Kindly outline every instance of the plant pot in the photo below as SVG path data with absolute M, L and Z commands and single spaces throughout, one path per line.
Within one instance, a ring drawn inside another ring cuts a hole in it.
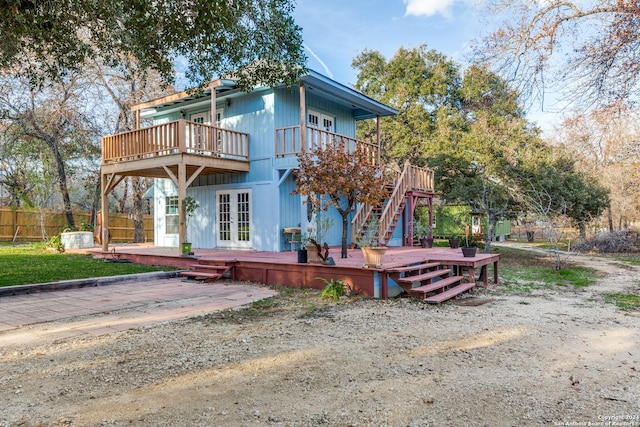
M 432 248 L 433 246 L 433 238 L 421 238 L 420 241 L 421 247 L 424 248 Z
M 460 242 L 460 240 L 455 238 L 453 238 L 448 240 L 449 242 L 449 246 L 454 249 L 459 248 Z
M 476 253 L 478 248 L 474 246 L 472 247 L 462 247 L 461 249 L 464 257 L 475 257 Z
M 181 251 L 183 255 L 186 254 L 191 254 L 192 250 L 192 243 L 182 243 L 181 246 Z
M 311 264 L 324 264 L 324 263 L 323 259 L 319 256 L 316 245 L 308 245 L 306 246 L 307 258 L 307 262 Z
M 297 258 L 297 262 L 300 263 L 307 263 L 308 259 L 307 254 L 307 250 L 305 249 L 298 249 L 297 252 L 298 257 Z
M 364 259 L 364 263 L 363 267 L 368 268 L 381 268 L 383 264 L 383 259 L 387 249 L 387 247 L 362 247 L 362 251 Z

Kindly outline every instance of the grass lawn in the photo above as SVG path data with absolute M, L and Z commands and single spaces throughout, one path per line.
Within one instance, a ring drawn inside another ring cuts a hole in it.
M 51 282 L 66 280 L 121 275 L 157 271 L 167 271 L 175 269 L 170 267 L 159 267 L 128 263 L 111 263 L 95 259 L 88 255 L 59 253 L 47 250 L 44 243 L 23 245 L 0 245 L 0 287 Z
M 521 294 L 527 294 L 537 289 L 545 289 L 555 287 L 562 287 L 577 289 L 594 284 L 599 278 L 603 277 L 602 273 L 590 268 L 570 264 L 559 270 L 554 269 L 555 260 L 549 257 L 522 250 L 507 248 L 498 248 L 493 251 L 501 253 L 500 266 L 500 279 L 505 288 L 509 292 Z

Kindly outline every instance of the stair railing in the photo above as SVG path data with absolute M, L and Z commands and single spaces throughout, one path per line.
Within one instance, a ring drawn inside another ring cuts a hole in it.
M 352 227 L 352 242 L 356 242 L 363 231 L 365 226 L 370 219 L 374 211 L 374 206 L 367 204 L 361 204 L 357 210 L 351 223 Z M 388 184 L 396 188 L 398 179 L 401 174 L 397 171 L 390 168 L 386 168 L 385 173 L 388 178 Z M 380 239 L 379 242 L 383 242 Z
M 396 213 L 404 201 L 406 192 L 411 189 L 412 183 L 411 165 L 405 164 L 404 168 L 397 180 L 393 191 L 385 206 L 383 211 L 379 219 L 379 230 L 378 241 L 386 245 L 390 239 L 387 235 L 390 235 L 389 231 L 393 232 L 390 228 Z
M 389 175 L 389 184 L 393 185 L 394 189 L 391 195 L 385 204 L 383 211 L 378 219 L 379 230 L 378 241 L 383 244 L 387 245 L 395 228 L 392 224 L 396 215 L 404 202 L 407 192 L 413 190 L 428 192 L 434 192 L 434 172 L 432 170 L 411 165 L 407 163 L 401 173 L 388 167 L 387 172 Z M 374 211 L 373 206 L 366 204 L 361 204 L 352 221 L 352 241 L 355 242 L 369 220 Z

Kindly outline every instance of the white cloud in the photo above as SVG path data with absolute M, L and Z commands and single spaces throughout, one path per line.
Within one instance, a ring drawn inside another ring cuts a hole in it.
M 329 68 L 325 63 L 309 46 L 304 43 L 303 42 L 303 47 L 307 50 L 318 63 L 323 67 L 324 73 L 326 76 L 332 79 L 334 78 L 333 74 Z
M 455 0 L 403 0 L 406 5 L 406 16 L 410 15 L 419 16 L 432 16 L 437 14 L 441 14 L 446 17 L 451 15 L 450 7 L 451 8 Z

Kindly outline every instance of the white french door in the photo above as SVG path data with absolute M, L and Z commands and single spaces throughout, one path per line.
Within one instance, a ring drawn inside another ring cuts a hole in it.
M 252 224 L 251 189 L 243 189 L 241 190 L 221 190 L 216 193 L 217 205 L 217 239 L 218 247 L 236 249 L 244 249 L 252 247 Z
M 314 131 L 314 129 L 317 129 L 328 132 L 334 132 L 334 124 L 333 118 L 313 111 L 310 111 L 307 116 L 307 126 L 310 131 L 310 138 L 309 144 L 310 148 L 317 146 L 325 147 L 331 141 L 331 137 L 325 133 Z

